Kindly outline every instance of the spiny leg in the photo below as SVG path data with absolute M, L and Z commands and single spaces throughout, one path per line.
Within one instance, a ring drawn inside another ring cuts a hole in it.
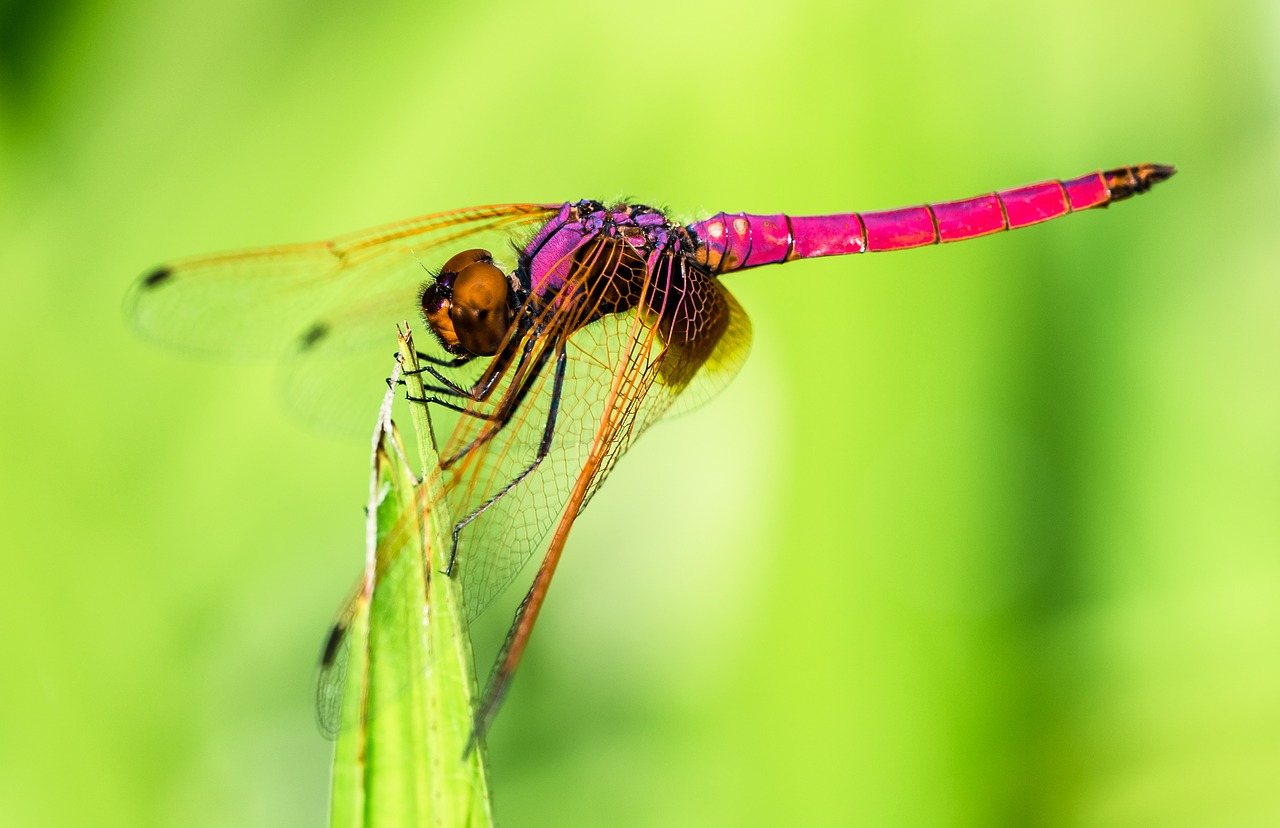
M 451 359 L 442 359 L 421 351 L 417 351 L 416 354 L 419 361 L 441 368 L 456 368 L 464 365 L 474 359 L 474 355 L 468 353 L 456 356 Z M 415 372 L 406 372 L 409 373 L 422 373 L 422 368 Z
M 448 386 L 424 386 L 424 392 L 480 402 L 488 398 L 497 381 L 505 372 L 505 368 L 509 365 L 515 348 L 506 348 L 471 389 L 465 389 L 445 378 L 432 368 L 430 373 Z M 413 403 L 434 404 L 482 420 L 500 420 L 504 423 L 510 417 L 505 413 L 505 407 L 509 404 L 507 400 L 500 401 L 496 411 L 486 413 L 436 396 L 420 397 L 406 395 L 406 400 Z M 534 338 L 529 337 L 513 370 L 518 378 L 535 343 Z M 444 461 L 441 466 L 447 468 L 472 447 L 467 448 Z M 421 369 L 415 373 L 422 374 L 426 369 Z
M 448 360 L 438 358 L 422 351 L 416 351 L 416 358 L 421 362 L 427 362 L 433 365 L 446 368 L 460 368 L 475 359 L 475 355 L 468 353 L 456 356 Z M 445 389 L 430 387 L 423 389 L 432 393 L 445 393 L 452 396 L 462 396 L 466 395 L 459 392 L 455 383 L 447 382 L 451 389 Z M 434 402 L 461 411 L 457 407 L 439 400 L 416 399 L 407 397 L 410 401 L 419 402 Z M 412 370 L 406 368 L 401 371 L 405 375 L 420 375 L 428 370 L 420 367 Z M 406 386 L 406 381 L 402 378 L 393 382 L 389 376 L 386 380 L 389 388 L 395 385 Z M 400 352 L 396 352 L 395 359 L 403 368 L 404 358 Z
M 450 394 L 478 402 L 486 400 L 509 367 L 516 351 L 516 344 L 520 338 L 518 329 L 511 332 L 510 337 L 500 352 L 470 388 L 464 387 L 445 376 L 435 367 L 420 368 L 409 373 L 428 373 L 449 390 Z M 453 361 L 431 360 L 438 366 L 447 368 L 460 367 L 475 358 L 472 354 L 457 356 Z M 526 337 L 516 369 L 526 360 L 535 344 L 536 337 Z
M 455 356 L 448 360 L 442 359 L 422 351 L 416 351 L 416 358 L 421 362 L 426 362 L 433 365 L 446 368 L 456 368 L 464 366 L 475 358 L 474 354 L 467 353 Z M 425 372 L 425 369 L 421 368 L 410 370 L 404 367 L 404 355 L 398 351 L 394 355 L 394 360 L 402 366 L 402 374 L 409 375 L 417 375 Z M 393 382 L 389 376 L 386 381 L 389 387 L 406 384 L 403 378 Z

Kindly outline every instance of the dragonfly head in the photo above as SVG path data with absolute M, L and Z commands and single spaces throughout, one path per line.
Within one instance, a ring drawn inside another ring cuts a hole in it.
M 500 349 L 515 319 L 517 306 L 515 290 L 509 278 L 494 264 L 490 252 L 480 249 L 471 249 L 455 255 L 447 261 L 434 281 L 422 289 L 421 306 L 425 321 L 446 350 L 455 354 L 469 353 L 478 356 L 493 356 Z

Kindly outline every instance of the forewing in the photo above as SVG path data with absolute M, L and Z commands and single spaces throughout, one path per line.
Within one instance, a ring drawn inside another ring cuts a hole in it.
M 282 390 L 290 407 L 319 423 L 357 424 L 377 390 L 369 385 L 367 395 L 359 392 L 384 370 L 389 342 L 394 346 L 395 323 L 418 317 L 417 294 L 429 267 L 436 267 L 459 248 L 482 247 L 513 264 L 513 243 L 555 212 L 545 205 L 517 204 L 466 209 L 433 215 L 314 243 L 287 245 L 181 260 L 157 269 L 136 282 L 125 302 L 134 325 L 149 337 L 184 350 L 222 356 L 273 356 L 283 358 Z M 422 346 L 428 350 L 436 344 L 423 336 Z
M 473 237 L 489 233 L 501 239 L 552 214 L 546 206 L 519 204 L 466 209 L 432 215 L 319 242 L 276 246 L 181 260 L 162 266 L 135 282 L 126 301 L 130 318 L 142 333 L 178 348 L 220 355 L 267 356 L 281 353 L 304 337 L 325 336 L 348 342 L 357 341 L 356 330 L 413 316 L 416 289 L 426 276 L 419 261 L 431 263 L 434 248 L 450 243 L 479 245 Z

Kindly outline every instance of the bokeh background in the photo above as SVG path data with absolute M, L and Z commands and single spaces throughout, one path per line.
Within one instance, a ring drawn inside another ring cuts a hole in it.
M 730 284 L 756 322 L 756 349 L 739 381 L 709 406 L 649 432 L 580 519 L 525 664 L 490 740 L 496 805 L 503 825 L 1268 826 L 1280 824 L 1280 428 L 1280 8 L 1273 2 L 712 3 L 338 3 L 7 0 L 0 4 L 0 322 L 0 483 L 4 653 L 0 676 L 0 824 L 15 826 L 304 826 L 325 822 L 329 749 L 311 722 L 312 669 L 329 618 L 361 562 L 368 445 L 309 433 L 278 406 L 272 365 L 199 362 L 144 344 L 122 318 L 121 298 L 134 276 L 173 256 L 329 235 L 436 210 L 503 201 L 636 196 L 690 217 L 720 210 L 811 212 L 890 208 L 1143 161 L 1177 163 L 1180 176 L 1141 199 L 1037 228 L 957 246 L 805 263 L 736 275 Z M 369 377 L 371 421 L 381 391 Z

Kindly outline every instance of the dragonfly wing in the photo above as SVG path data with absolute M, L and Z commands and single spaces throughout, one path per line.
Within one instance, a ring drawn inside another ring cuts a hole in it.
M 322 735 L 331 740 L 338 737 L 342 724 L 342 701 L 353 646 L 363 646 L 364 642 L 352 642 L 353 622 L 359 612 L 367 612 L 369 600 L 364 574 L 344 601 L 338 617 L 332 625 L 322 653 L 315 686 L 316 721 Z
M 583 326 L 581 320 L 593 318 L 592 308 L 565 302 L 539 342 L 540 347 L 564 349 L 566 369 L 558 395 L 555 391 L 554 354 L 543 353 L 545 366 L 531 384 L 527 399 L 492 441 L 468 451 L 490 423 L 464 416 L 446 445 L 445 456 L 465 452 L 450 471 L 446 486 L 455 519 L 477 516 L 459 532 L 457 558 L 469 615 L 474 618 L 519 574 L 535 551 L 542 550 L 584 472 L 589 475 L 579 508 L 583 508 L 631 443 L 687 392 L 706 399 L 731 378 L 746 354 L 751 327 L 738 303 L 711 278 L 681 271 L 679 280 L 666 273 L 655 282 L 685 284 L 683 297 L 702 310 L 701 315 L 674 312 L 674 290 L 648 289 L 640 306 L 621 313 L 611 313 Z M 556 409 L 552 436 L 545 457 L 538 461 L 539 447 L 551 419 L 553 402 Z M 659 268 L 675 268 L 674 259 L 661 259 Z
M 467 209 L 437 214 L 315 243 L 278 246 L 177 261 L 153 271 L 135 282 L 126 300 L 128 314 L 142 334 L 183 350 L 220 356 L 283 357 L 285 371 L 281 386 L 291 407 L 313 420 L 347 423 L 368 409 L 368 400 L 354 391 L 384 370 L 395 323 L 418 316 L 418 287 L 428 278 L 427 267 L 440 264 L 440 246 L 483 247 L 514 262 L 513 243 L 555 212 L 543 205 L 517 204 Z M 423 347 L 429 350 L 436 343 L 424 340 Z
M 652 387 L 663 348 L 652 326 L 636 310 L 609 315 L 572 334 L 564 345 L 565 375 L 557 401 L 554 394 L 555 377 L 554 354 L 536 379 L 525 402 L 493 441 L 463 457 L 448 473 L 446 484 L 452 513 L 458 520 L 486 508 L 460 532 L 457 561 L 469 617 L 475 618 L 514 580 L 534 553 L 541 549 L 564 509 L 577 479 L 587 467 L 592 444 L 605 420 L 612 389 L 619 382 L 631 409 L 624 433 L 610 435 L 609 468 L 617 455 L 668 407 L 673 396 L 666 387 Z M 485 424 L 464 416 L 447 444 L 446 452 L 471 442 Z M 548 452 L 534 467 L 554 402 L 558 408 Z M 601 468 L 590 486 L 594 490 L 603 480 L 608 468 Z M 518 478 L 522 479 L 501 497 L 493 497 Z
M 478 236 L 488 234 L 497 242 L 550 216 L 554 210 L 541 205 L 516 204 L 451 211 L 397 223 L 320 242 L 269 247 L 181 260 L 160 267 L 136 281 L 125 302 L 134 325 L 144 334 L 178 348 L 219 355 L 267 356 L 281 353 L 307 335 L 351 339 L 343 325 L 385 322 L 389 311 L 394 319 L 414 314 L 415 290 L 425 275 L 417 260 L 428 261 L 434 248 L 451 243 L 480 246 Z M 505 246 L 492 252 L 506 253 Z
M 711 280 L 708 290 L 714 291 L 716 297 L 705 314 L 709 317 L 706 329 L 712 332 L 710 339 L 715 343 L 708 350 L 698 349 L 687 357 L 693 367 L 692 376 L 675 399 L 669 413 L 677 416 L 688 412 L 708 402 L 722 391 L 740 371 L 749 353 L 752 340 L 752 327 L 750 319 L 736 299 L 719 280 Z
M 148 337 L 183 350 L 226 356 L 269 356 L 280 352 L 299 334 L 320 305 L 344 284 L 342 269 L 328 242 L 280 246 L 183 260 L 160 267 L 135 282 L 126 298 L 127 312 L 136 329 Z

